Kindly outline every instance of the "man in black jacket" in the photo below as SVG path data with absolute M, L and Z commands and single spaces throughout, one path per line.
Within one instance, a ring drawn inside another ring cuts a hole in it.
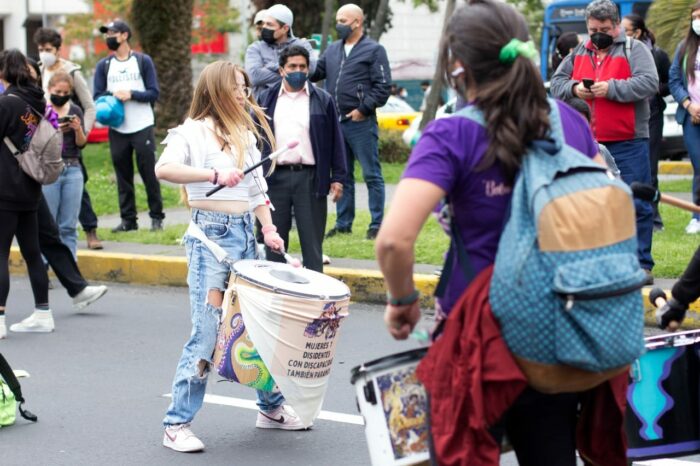
M 327 238 L 340 233 L 350 233 L 355 214 L 353 170 L 355 159 L 359 161 L 369 194 L 369 207 L 371 219 L 366 239 L 375 239 L 382 221 L 385 197 L 384 185 L 378 153 L 378 128 L 375 109 L 385 104 L 390 94 L 391 76 L 386 50 L 380 45 L 363 34 L 364 13 L 357 5 L 347 4 L 339 9 L 336 16 L 339 40 L 332 43 L 319 59 L 312 81 L 325 80 L 325 88 L 334 98 L 346 146 L 348 175 L 344 184 L 344 194 L 338 203 L 336 226 L 327 233 Z
M 260 105 L 265 108 L 279 148 L 294 140 L 300 141 L 297 146 L 279 157 L 275 170 L 268 179 L 268 195 L 273 206 L 272 219 L 285 243 L 288 244 L 293 209 L 301 245 L 304 267 L 323 273 L 322 246 L 327 214 L 327 198 L 329 192 L 334 202 L 342 198 L 346 167 L 345 147 L 334 103 L 329 94 L 307 82 L 310 61 L 308 52 L 303 46 L 293 45 L 281 51 L 279 62 L 282 82 L 263 92 L 260 97 Z M 266 248 L 267 259 L 284 262 L 283 257 Z M 269 146 L 265 154 L 269 153 Z

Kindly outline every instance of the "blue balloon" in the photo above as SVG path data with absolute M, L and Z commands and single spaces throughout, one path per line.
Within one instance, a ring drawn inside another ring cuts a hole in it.
M 104 125 L 112 127 L 118 127 L 123 123 L 125 114 L 123 103 L 115 97 L 111 95 L 104 95 L 95 100 L 96 118 L 98 122 Z

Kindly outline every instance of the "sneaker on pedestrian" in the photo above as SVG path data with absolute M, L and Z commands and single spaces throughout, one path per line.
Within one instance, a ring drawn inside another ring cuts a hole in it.
M 369 240 L 375 240 L 378 234 L 379 230 L 378 228 L 371 228 L 367 230 L 366 235 L 366 239 Z
M 138 226 L 137 222 L 133 221 L 128 221 L 122 220 L 120 224 L 116 227 L 111 230 L 114 233 L 125 232 L 127 231 L 138 230 Z
M 48 333 L 54 331 L 54 321 L 51 310 L 45 311 L 35 310 L 31 315 L 20 322 L 10 326 L 10 331 L 21 333 Z
M 103 249 L 103 245 L 97 235 L 96 229 L 86 231 L 87 248 L 93 250 L 99 250 Z
M 163 220 L 154 218 L 151 221 L 151 231 L 159 231 L 163 230 Z
M 2 339 L 6 338 L 7 334 L 7 329 L 5 321 L 5 316 L 3 315 L 1 316 L 0 317 L 0 339 Z
M 256 428 L 270 429 L 293 430 L 291 431 L 306 430 L 300 419 L 290 406 L 281 406 L 267 413 L 260 411 L 258 413 L 256 423 Z
M 73 303 L 75 310 L 81 310 L 101 298 L 108 290 L 107 286 L 101 285 L 95 286 L 87 286 L 77 295 L 73 299 Z
M 173 425 L 165 428 L 163 442 L 163 446 L 179 452 L 198 452 L 204 450 L 205 446 L 201 440 L 197 438 L 195 434 L 191 431 L 189 422 L 186 424 Z
M 646 279 L 643 285 L 650 286 L 654 284 L 654 277 L 651 271 L 652 270 L 644 269 L 643 269 L 646 275 Z
M 329 256 L 324 254 L 322 256 L 322 262 L 324 265 L 328 265 L 331 264 L 331 260 Z
M 694 218 L 692 218 L 687 226 L 686 225 L 685 232 L 688 234 L 695 234 L 700 233 L 700 221 Z
M 348 228 L 334 227 L 326 233 L 325 237 L 328 238 L 341 234 L 351 234 L 351 228 Z

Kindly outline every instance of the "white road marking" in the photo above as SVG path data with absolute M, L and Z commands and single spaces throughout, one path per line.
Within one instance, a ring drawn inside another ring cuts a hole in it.
M 227 406 L 235 407 L 253 410 L 258 410 L 256 403 L 252 400 L 210 394 L 206 394 L 204 398 L 205 403 Z M 322 410 L 317 419 L 356 425 L 364 425 L 364 420 L 362 416 L 328 411 L 324 411 Z M 171 398 L 173 396 L 170 393 L 162 395 L 167 398 Z

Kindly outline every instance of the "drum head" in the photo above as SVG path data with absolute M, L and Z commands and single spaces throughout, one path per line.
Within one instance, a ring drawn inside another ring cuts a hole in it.
M 249 282 L 266 289 L 279 293 L 303 298 L 327 300 L 341 300 L 350 297 L 350 290 L 343 282 L 321 273 L 302 268 L 295 268 L 288 264 L 257 260 L 242 260 L 235 263 L 232 268 L 236 275 Z
M 367 362 L 359 366 L 354 367 L 351 371 L 351 384 L 354 385 L 358 378 L 363 375 L 388 369 L 397 366 L 420 361 L 424 357 L 428 350 L 428 348 L 419 348 L 417 349 L 411 350 L 387 356 Z

